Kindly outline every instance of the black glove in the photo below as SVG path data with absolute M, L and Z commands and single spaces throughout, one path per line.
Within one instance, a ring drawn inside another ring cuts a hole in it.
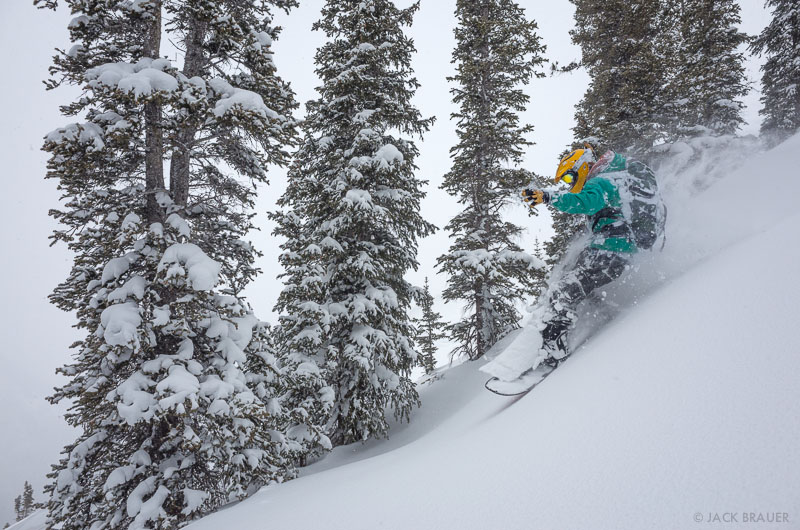
M 534 207 L 539 204 L 548 204 L 550 201 L 550 195 L 547 191 L 524 189 L 522 194 L 524 201 L 528 203 L 530 207 Z

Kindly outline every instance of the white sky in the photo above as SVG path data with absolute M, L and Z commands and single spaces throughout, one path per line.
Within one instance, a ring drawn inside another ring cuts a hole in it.
M 44 399 L 60 381 L 53 370 L 69 360 L 68 345 L 78 336 L 71 328 L 74 319 L 48 304 L 47 296 L 69 271 L 70 257 L 64 246 L 49 248 L 47 238 L 55 225 L 46 212 L 59 202 L 55 182 L 44 180 L 46 157 L 39 149 L 43 135 L 68 121 L 58 114 L 58 105 L 68 102 L 77 92 L 69 87 L 46 93 L 41 82 L 46 77 L 54 47 L 68 47 L 66 25 L 71 16 L 62 8 L 58 13 L 33 9 L 30 0 L 1 0 L 0 5 L 0 101 L 4 102 L 0 143 L 3 189 L 0 199 L 0 290 L 5 302 L 0 310 L 3 345 L 0 383 L 0 526 L 13 518 L 13 498 L 21 492 L 24 480 L 32 481 L 39 499 L 49 465 L 57 461 L 59 450 L 75 436 L 61 419 L 63 408 L 49 405 Z M 453 109 L 445 77 L 454 71 L 450 61 L 455 0 L 423 0 L 411 31 L 418 50 L 414 66 L 421 85 L 415 101 L 425 116 L 436 115 L 438 120 L 420 145 L 419 176 L 430 181 L 422 214 L 441 228 L 458 210 L 457 200 L 438 189 L 449 166 L 449 148 L 455 143 L 455 131 L 448 118 Z M 577 73 L 535 80 L 528 89 L 532 101 L 523 119 L 534 124 L 534 145 L 527 150 L 525 166 L 540 174 L 552 174 L 560 151 L 572 140 L 573 107 L 584 91 L 585 73 Z M 324 1 L 301 0 L 302 7 L 278 19 L 285 29 L 274 50 L 280 74 L 291 81 L 301 103 L 315 97 L 314 52 L 324 36 L 309 31 Z M 265 273 L 247 290 L 258 317 L 270 321 L 276 320 L 271 310 L 282 284 L 276 280 L 278 243 L 270 234 L 272 228 L 264 216 L 285 188 L 284 171 L 274 171 L 270 186 L 263 189 L 257 206 L 259 226 L 264 230 L 253 237 L 255 243 L 265 254 L 259 264 Z M 548 59 L 566 63 L 579 57 L 579 50 L 570 43 L 568 31 L 572 23 L 572 5 L 566 0 L 521 0 L 521 4 L 539 24 Z M 446 278 L 434 274 L 435 259 L 450 246 L 446 234 L 442 231 L 420 242 L 420 270 L 408 278 L 418 284 L 428 275 L 435 296 L 441 294 Z M 744 32 L 757 34 L 769 20 L 760 0 L 741 0 Z M 529 251 L 535 234 L 548 230 L 527 214 L 521 204 L 510 211 L 509 216 L 531 230 L 521 245 Z M 748 124 L 742 132 L 758 132 L 758 93 L 755 89 L 746 99 Z M 436 308 L 450 321 L 459 318 L 460 306 L 438 302 Z M 758 89 L 758 60 L 748 61 L 748 75 Z M 400 6 L 410 5 L 409 0 L 398 0 Z

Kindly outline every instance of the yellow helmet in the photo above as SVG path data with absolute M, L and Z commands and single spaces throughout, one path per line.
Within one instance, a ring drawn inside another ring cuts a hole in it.
M 591 146 L 587 144 L 585 149 L 577 149 L 566 155 L 562 158 L 558 167 L 555 178 L 555 183 L 564 182 L 570 185 L 570 193 L 579 193 L 582 189 L 586 181 L 591 167 L 596 160 Z

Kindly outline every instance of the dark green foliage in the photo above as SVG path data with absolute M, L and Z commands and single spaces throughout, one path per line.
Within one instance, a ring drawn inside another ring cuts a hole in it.
M 744 67 L 744 54 L 738 51 L 739 46 L 747 40 L 747 36 L 736 28 L 741 23 L 739 4 L 734 0 L 682 0 L 678 2 L 665 2 L 664 26 L 659 39 L 669 78 L 663 94 L 667 111 L 665 129 L 666 140 L 671 141 L 688 136 L 733 134 L 744 121 L 741 115 L 743 105 L 740 98 L 748 92 Z
M 459 344 L 452 354 L 478 359 L 498 340 L 517 325 L 520 316 L 516 306 L 525 299 L 534 281 L 532 274 L 539 262 L 523 251 L 517 242 L 523 229 L 503 219 L 502 212 L 514 199 L 520 189 L 530 181 L 530 173 L 508 167 L 521 162 L 524 147 L 532 144 L 527 138 L 533 126 L 520 124 L 519 115 L 525 108 L 530 98 L 520 89 L 535 76 L 541 76 L 537 69 L 543 62 L 544 47 L 540 42 L 535 21 L 527 20 L 523 9 L 511 0 L 461 1 L 457 2 L 456 47 L 452 55 L 458 71 L 451 80 L 457 84 L 451 91 L 459 110 L 451 116 L 457 123 L 458 143 L 451 150 L 453 164 L 441 187 L 458 198 L 464 209 L 447 224 L 454 241 L 448 252 L 438 259 L 438 268 L 448 276 L 448 286 L 443 295 L 446 301 L 464 300 L 468 303 L 464 319 L 449 326 L 452 338 Z
M 416 332 L 416 343 L 422 355 L 419 357 L 419 363 L 425 370 L 426 374 L 430 374 L 434 371 L 436 364 L 435 354 L 437 350 L 436 346 L 436 342 L 448 336 L 444 333 L 446 325 L 441 319 L 441 315 L 433 310 L 434 299 L 429 288 L 428 278 L 426 276 L 423 290 L 419 293 L 417 302 L 422 310 L 422 314 L 420 318 L 415 320 Z
M 743 64 L 744 56 L 737 49 L 747 38 L 737 27 L 740 21 L 738 4 L 733 0 L 646 0 L 635 2 L 620 0 L 571 0 L 576 6 L 575 27 L 570 33 L 582 51 L 582 63 L 592 79 L 586 93 L 576 109 L 576 139 L 592 138 L 611 149 L 649 161 L 654 154 L 652 147 L 665 141 L 672 142 L 688 136 L 733 134 L 743 122 L 741 97 L 748 92 Z
M 664 59 L 658 54 L 657 41 L 661 0 L 570 0 L 576 7 L 574 30 L 569 31 L 574 43 L 580 46 L 582 54 L 581 63 L 590 75 L 590 83 L 583 98 L 576 108 L 575 136 L 579 139 L 594 138 L 618 151 L 642 152 L 650 148 L 659 138 L 659 125 L 664 119 L 662 110 L 663 100 L 661 91 L 666 79 Z
M 764 118 L 761 128 L 762 133 L 770 143 L 776 143 L 795 133 L 800 127 L 800 4 L 795 0 L 766 0 L 765 6 L 772 9 L 772 20 L 759 36 L 752 41 L 750 48 L 754 53 L 766 55 L 766 61 L 762 67 L 762 94 L 761 101 L 764 105 L 760 112 Z

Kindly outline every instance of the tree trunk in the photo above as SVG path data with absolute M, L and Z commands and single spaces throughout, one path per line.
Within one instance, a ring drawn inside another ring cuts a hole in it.
M 484 329 L 485 325 L 484 318 L 484 311 L 483 282 L 479 279 L 475 285 L 475 306 L 476 316 L 475 320 L 476 330 L 476 348 L 475 355 L 472 360 L 481 358 L 485 352 L 485 344 Z
M 163 222 L 164 214 L 157 200 L 156 193 L 165 189 L 163 161 L 164 149 L 162 122 L 162 109 L 161 104 L 155 101 L 149 101 L 144 105 L 146 151 L 145 155 L 146 197 L 146 218 L 148 223 Z M 161 0 L 153 0 L 153 16 L 149 23 L 145 43 L 145 56 L 155 59 L 160 56 L 161 27 Z
M 193 143 L 198 129 L 193 119 L 189 118 L 175 137 L 175 145 L 171 160 L 170 175 L 170 190 L 173 201 L 180 207 L 186 207 L 189 195 L 191 155 Z M 186 52 L 183 73 L 188 79 L 201 74 L 205 66 L 206 59 L 204 55 L 202 46 L 207 28 L 207 24 L 192 18 L 189 22 L 189 28 L 185 42 Z
M 488 33 L 489 13 L 488 4 L 483 4 L 481 12 L 481 24 L 486 34 L 480 50 L 482 62 L 481 83 L 481 105 L 479 117 L 479 143 L 478 160 L 476 161 L 477 181 L 474 185 L 473 199 L 476 212 L 475 221 L 477 230 L 485 229 L 486 205 L 482 202 L 488 199 L 487 195 L 488 179 L 487 161 L 489 147 L 486 138 L 485 128 L 490 117 L 489 106 L 488 84 L 490 72 L 488 67 L 489 51 Z M 484 316 L 484 280 L 480 278 L 475 282 L 476 340 L 476 348 L 473 360 L 481 358 L 485 353 L 488 337 L 484 336 L 486 324 Z M 485 243 L 485 249 L 488 253 L 488 243 Z

